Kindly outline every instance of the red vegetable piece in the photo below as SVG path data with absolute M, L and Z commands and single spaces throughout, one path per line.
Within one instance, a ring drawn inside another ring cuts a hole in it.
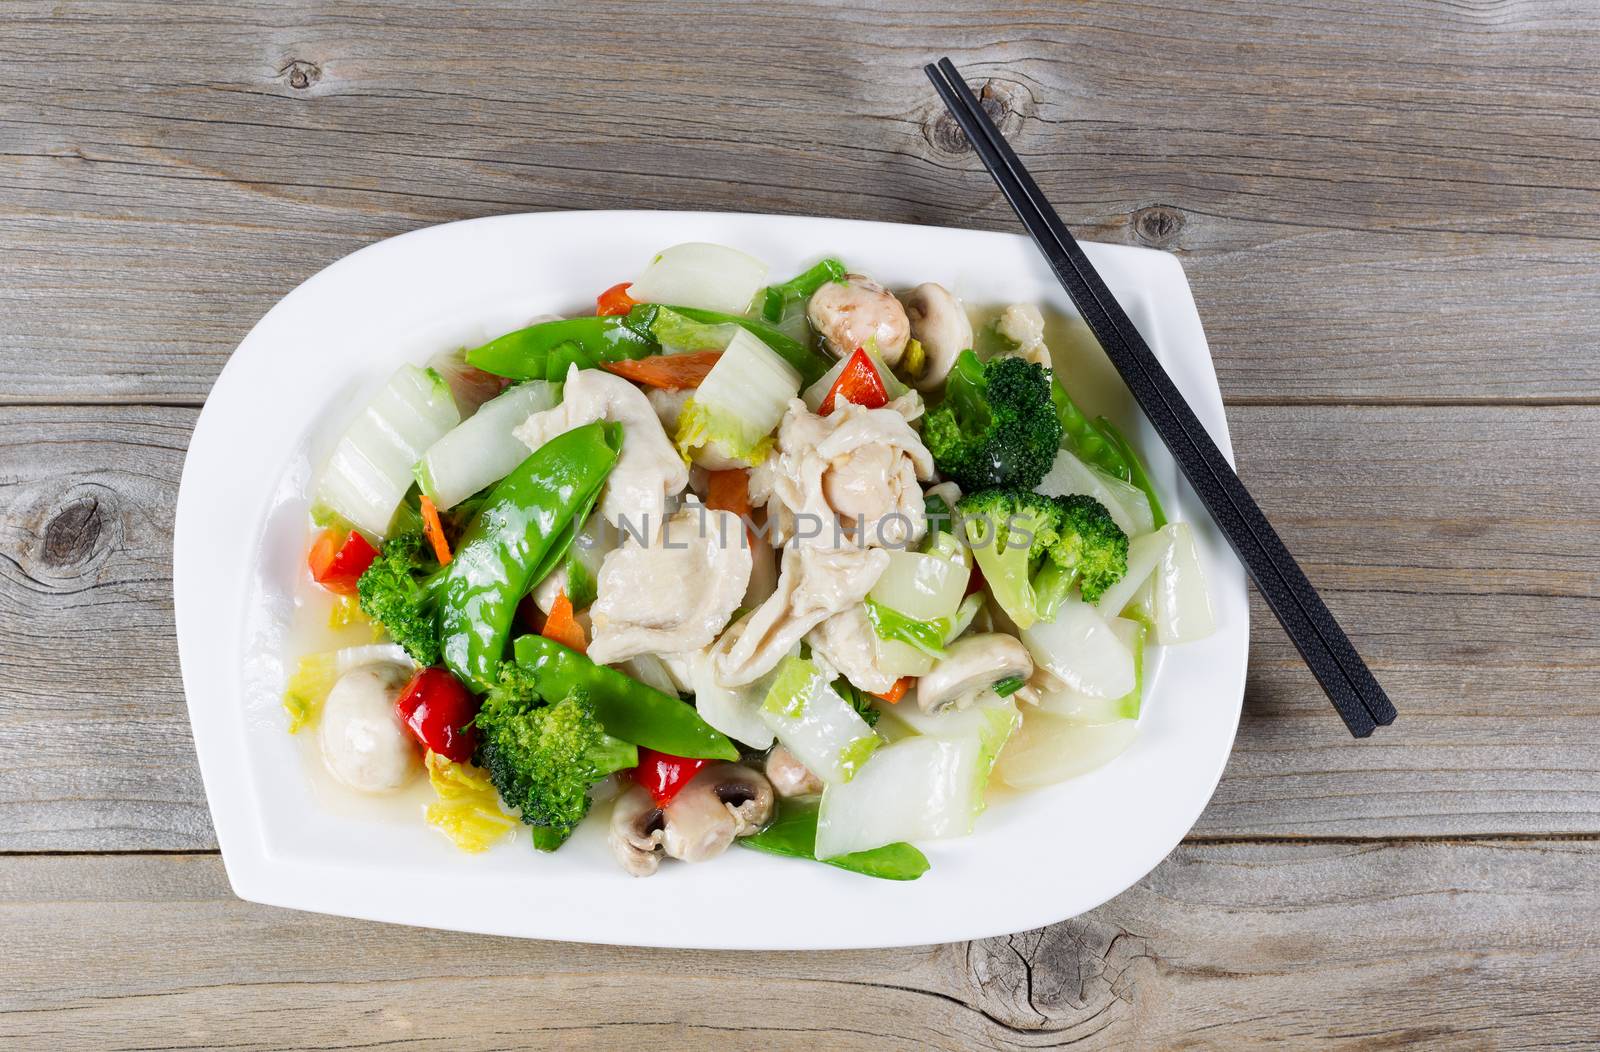
M 379 553 L 359 532 L 352 531 L 346 535 L 332 529 L 321 532 L 308 553 L 308 564 L 314 580 L 330 591 L 347 595 L 356 593 L 359 578 Z
M 426 748 L 455 762 L 470 762 L 476 745 L 476 730 L 469 725 L 479 709 L 478 701 L 459 680 L 444 668 L 430 667 L 419 670 L 402 691 L 396 703 L 397 713 L 411 734 Z
M 680 757 L 641 747 L 639 751 L 639 763 L 634 772 L 634 780 L 648 791 L 658 806 L 665 807 L 708 761 L 704 759 L 695 759 Z
M 626 315 L 638 303 L 630 297 L 627 290 L 631 287 L 631 282 L 623 282 L 609 288 L 600 294 L 596 300 L 597 307 L 596 314 L 600 316 L 613 316 Z
M 863 348 L 858 348 L 852 355 L 819 406 L 819 415 L 828 416 L 835 407 L 836 398 L 841 396 L 852 403 L 871 409 L 880 408 L 888 404 L 889 400 L 886 387 L 874 364 Z

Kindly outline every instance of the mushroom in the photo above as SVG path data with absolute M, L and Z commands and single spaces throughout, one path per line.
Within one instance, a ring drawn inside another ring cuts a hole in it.
M 983 633 L 964 637 L 947 646 L 944 657 L 937 662 L 929 673 L 917 681 L 917 701 L 922 711 L 932 713 L 953 706 L 964 707 L 980 692 L 1003 680 L 1014 677 L 1025 679 L 1031 676 L 1034 666 L 1031 656 L 1022 643 L 1012 636 L 998 633 Z
M 636 786 L 618 798 L 612 813 L 609 840 L 614 855 L 625 870 L 635 876 L 648 876 L 656 870 L 661 854 L 687 862 L 701 862 L 722 854 L 736 838 L 757 833 L 773 815 L 774 788 L 763 775 L 742 765 L 721 762 L 704 768 L 663 808 L 657 806 L 644 788 Z
M 378 793 L 399 789 L 421 770 L 418 744 L 405 728 L 396 710 L 396 698 L 411 676 L 411 670 L 397 663 L 383 662 L 358 666 L 343 674 L 335 683 L 324 704 L 319 735 L 322 756 L 327 769 L 340 782 L 358 791 Z
M 973 346 L 973 329 L 968 315 L 958 299 L 940 284 L 929 282 L 915 287 L 906 297 L 904 305 L 909 322 L 910 336 L 921 344 L 925 356 L 921 371 L 913 380 L 914 386 L 923 391 L 933 391 L 941 388 L 957 356 Z
M 830 351 L 837 357 L 842 358 L 873 341 L 877 353 L 891 368 L 899 361 L 910 335 L 910 324 L 905 309 L 896 298 L 881 285 L 862 275 L 851 273 L 841 282 L 829 282 L 817 289 L 808 302 L 807 315 L 811 324 L 823 337 Z
M 768 755 L 765 765 L 766 776 L 779 797 L 788 798 L 820 794 L 824 787 L 820 779 L 805 766 L 796 755 L 780 743 L 774 747 Z

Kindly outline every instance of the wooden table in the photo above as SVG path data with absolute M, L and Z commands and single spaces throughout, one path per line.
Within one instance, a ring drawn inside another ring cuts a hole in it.
M 10 3 L 0 10 L 0 908 L 0 1043 L 10 1047 L 868 1047 L 1126 1047 L 1336 1043 L 1355 1047 L 1592 1045 L 1600 1034 L 1600 667 L 1595 468 L 1600 451 L 1600 8 L 1588 0 L 1362 0 L 922 4 L 597 5 L 318 3 Z M 1243 474 L 1399 703 L 1400 722 L 1364 744 L 1349 739 L 1264 608 L 1256 604 L 1245 716 L 1228 773 L 1192 836 L 1157 870 L 1101 910 L 1045 929 L 963 945 L 806 955 L 687 953 L 521 942 L 329 919 L 238 903 L 227 889 L 193 756 L 173 635 L 169 569 L 174 499 L 191 424 L 229 350 L 281 295 L 326 264 L 379 238 L 462 217 L 560 208 L 724 208 L 1014 229 L 1013 218 L 939 109 L 918 67 L 945 52 L 980 84 L 1061 213 L 1087 237 L 1170 249 L 1182 259 L 1211 338 Z

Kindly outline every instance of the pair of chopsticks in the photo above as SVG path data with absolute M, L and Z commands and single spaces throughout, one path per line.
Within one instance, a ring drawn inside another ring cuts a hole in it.
M 948 58 L 925 67 L 926 74 L 1041 251 L 1085 321 L 1287 632 L 1353 736 L 1364 737 L 1395 719 L 1395 708 L 1335 619 L 1075 240 Z

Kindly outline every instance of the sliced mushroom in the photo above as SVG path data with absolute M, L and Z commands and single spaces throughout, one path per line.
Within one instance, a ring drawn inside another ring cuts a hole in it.
M 921 372 L 913 378 L 913 385 L 923 391 L 933 391 L 941 388 L 957 356 L 973 346 L 973 329 L 969 318 L 960 301 L 940 284 L 929 282 L 916 287 L 905 297 L 904 306 L 908 318 L 910 336 L 921 344 L 925 356 Z
M 918 706 L 925 712 L 936 712 L 949 707 L 965 707 L 982 691 L 1005 679 L 1016 677 L 1027 679 L 1034 670 L 1032 658 L 1022 643 L 1012 636 L 996 633 L 965 636 L 945 648 L 945 656 L 937 662 L 929 673 L 917 681 Z
M 609 838 L 613 853 L 625 870 L 636 876 L 648 876 L 656 870 L 661 854 L 688 862 L 701 862 L 722 854 L 736 838 L 757 833 L 773 815 L 774 788 L 762 774 L 741 765 L 721 762 L 704 768 L 663 808 L 657 807 L 643 787 L 634 787 L 618 799 L 612 814 Z
M 774 747 L 768 755 L 765 765 L 765 774 L 779 797 L 788 798 L 820 794 L 824 787 L 820 779 L 801 762 L 798 757 L 783 745 L 779 744 Z
M 807 314 L 812 325 L 823 337 L 830 351 L 837 357 L 844 357 L 872 341 L 884 362 L 892 367 L 899 361 L 910 335 L 910 323 L 905 309 L 896 298 L 881 285 L 862 275 L 852 273 L 846 275 L 844 281 L 826 283 L 815 292 L 808 303 Z

